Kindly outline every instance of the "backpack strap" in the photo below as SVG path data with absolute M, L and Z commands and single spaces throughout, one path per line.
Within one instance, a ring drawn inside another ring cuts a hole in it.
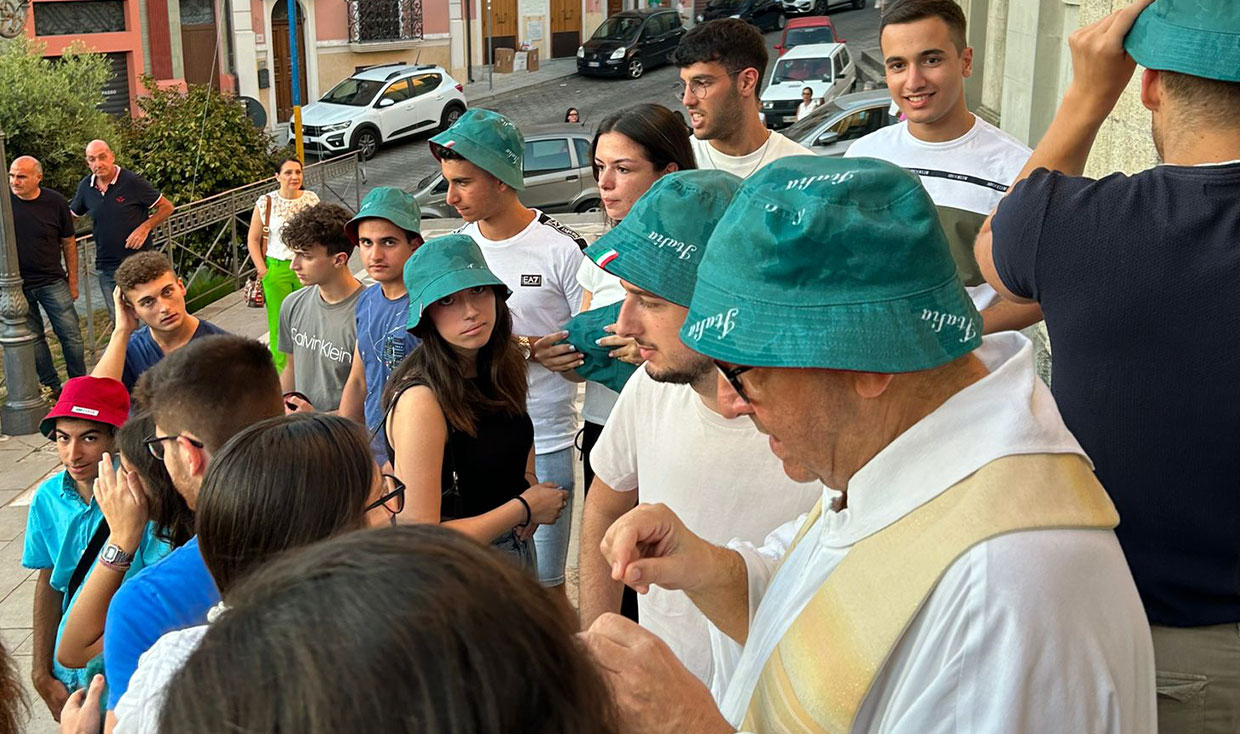
M 98 556 L 110 534 L 110 530 L 105 518 L 101 519 L 74 571 L 68 583 L 64 597 L 64 603 L 67 608 L 91 567 Z

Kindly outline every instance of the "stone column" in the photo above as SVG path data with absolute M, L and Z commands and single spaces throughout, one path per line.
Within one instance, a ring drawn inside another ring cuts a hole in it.
M 1002 109 L 1002 96 L 1004 81 L 1004 69 L 1006 57 L 1006 40 L 1008 20 L 1008 0 L 990 0 L 987 8 L 986 27 L 986 43 L 982 51 L 983 58 L 981 82 L 981 101 L 979 106 L 975 109 L 978 115 L 995 125 L 999 125 Z
M 1085 174 L 1092 177 L 1100 177 L 1119 171 L 1130 174 L 1153 167 L 1158 162 L 1150 131 L 1151 123 L 1150 112 L 1141 104 L 1139 95 L 1142 67 L 1138 67 L 1133 77 L 1118 103 L 1101 128 L 1087 163 Z M 1080 0 L 1080 25 L 1086 25 L 1095 22 L 1111 12 L 1128 4 L 1129 0 Z
M 0 253 L 0 346 L 3 351 L 3 366 L 8 396 L 0 410 L 0 431 L 8 435 L 20 435 L 37 433 L 39 424 L 49 408 L 41 396 L 35 367 L 34 348 L 36 338 L 27 325 L 28 304 L 23 293 L 18 261 L 10 194 L 7 177 L 0 186 L 0 239 L 4 240 Z M 0 163 L 7 172 L 7 158 L 4 151 L 4 135 L 0 131 Z

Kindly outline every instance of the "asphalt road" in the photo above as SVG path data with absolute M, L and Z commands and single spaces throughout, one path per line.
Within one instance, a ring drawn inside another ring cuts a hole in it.
M 595 123 L 616 109 L 642 102 L 656 102 L 674 110 L 682 109 L 676 89 L 679 79 L 677 69 L 669 65 L 650 70 L 637 80 L 588 77 L 575 75 L 524 88 L 486 102 L 482 106 L 504 113 L 520 127 L 562 121 L 564 112 L 569 106 L 577 107 L 586 125 Z M 363 196 L 373 186 L 396 186 L 412 190 L 420 180 L 439 169 L 428 150 L 425 135 L 411 140 L 382 148 L 375 158 L 363 165 L 366 180 L 362 187 Z M 838 33 L 845 38 L 855 57 L 868 50 L 877 57 L 878 39 L 878 11 L 871 6 L 863 9 L 839 8 L 829 13 Z M 778 56 L 773 49 L 781 34 L 774 32 L 765 35 L 772 60 Z M 345 198 L 353 200 L 352 191 L 347 191 Z

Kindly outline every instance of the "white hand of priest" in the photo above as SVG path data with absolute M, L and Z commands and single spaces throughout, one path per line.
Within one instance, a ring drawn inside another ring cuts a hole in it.
M 690 531 L 672 511 L 663 504 L 642 504 L 617 519 L 604 535 L 599 547 L 605 559 L 610 563 L 613 579 L 623 582 L 640 593 L 647 593 L 652 584 L 667 589 L 693 590 L 702 582 L 710 561 L 710 544 Z
M 609 684 L 619 711 L 622 734 L 731 734 L 735 731 L 721 715 L 709 691 L 677 658 L 661 639 L 622 616 L 609 613 L 603 615 L 581 636 Z

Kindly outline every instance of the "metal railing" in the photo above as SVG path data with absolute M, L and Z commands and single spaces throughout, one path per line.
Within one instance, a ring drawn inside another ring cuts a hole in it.
M 216 282 L 187 300 L 187 307 L 191 312 L 226 293 L 235 291 L 254 270 L 248 254 L 247 239 L 252 214 L 258 197 L 275 189 L 274 180 L 266 179 L 180 206 L 153 233 L 154 247 L 170 257 L 177 273 L 185 282 L 187 291 L 194 291 L 195 284 Z M 355 212 L 360 207 L 361 187 L 364 180 L 357 154 L 353 152 L 307 165 L 304 169 L 303 188 L 316 191 L 322 201 L 336 201 Z M 96 247 L 90 234 L 78 238 L 79 262 L 79 299 L 86 313 L 86 348 L 88 361 L 93 363 L 108 333 L 97 334 L 94 315 L 100 306 L 95 263 Z

